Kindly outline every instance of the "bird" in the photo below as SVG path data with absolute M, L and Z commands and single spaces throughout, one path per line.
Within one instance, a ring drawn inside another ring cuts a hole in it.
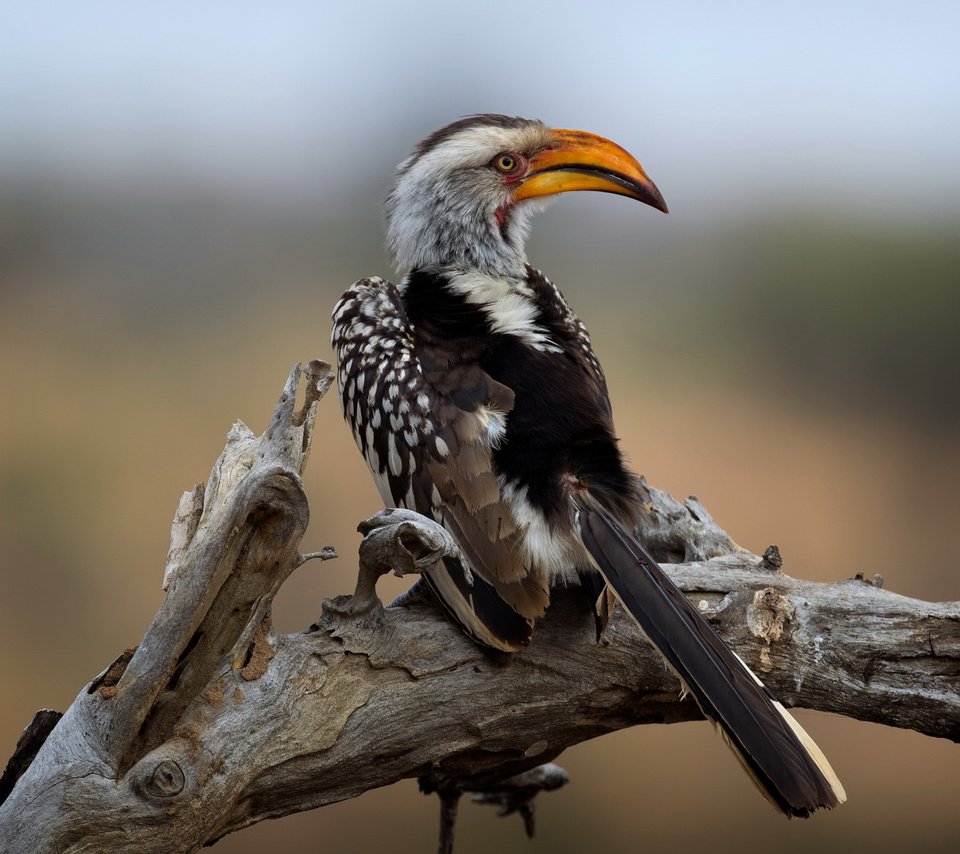
M 675 585 L 635 535 L 644 518 L 642 487 L 619 449 L 605 377 L 586 328 L 551 280 L 528 262 L 525 249 L 532 217 L 560 194 L 589 190 L 620 195 L 668 213 L 662 194 L 633 155 L 613 141 L 586 131 L 553 128 L 538 120 L 494 114 L 464 116 L 425 137 L 400 164 L 386 203 L 387 242 L 402 278 L 397 284 L 378 276 L 359 280 L 343 294 L 333 311 L 332 337 L 342 411 L 387 506 L 413 510 L 443 525 L 459 546 L 460 556 L 447 556 L 420 579 L 457 624 L 481 646 L 506 654 L 521 653 L 549 604 L 552 586 L 581 584 L 594 599 L 599 631 L 615 602 L 622 604 L 721 735 L 764 796 L 787 817 L 803 817 L 846 801 L 845 791 L 822 751 Z

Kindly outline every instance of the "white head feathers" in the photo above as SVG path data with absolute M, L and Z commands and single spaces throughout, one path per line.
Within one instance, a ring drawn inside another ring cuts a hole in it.
M 399 165 L 396 183 L 387 200 L 388 243 L 398 266 L 403 269 L 422 267 L 459 267 L 510 276 L 522 276 L 526 260 L 524 248 L 531 215 L 544 207 L 541 200 L 512 205 L 512 191 L 489 165 L 499 153 L 510 152 L 528 156 L 551 144 L 551 132 L 541 121 L 482 114 L 463 119 L 436 132 L 421 142 L 409 158 Z M 501 223 L 498 211 L 507 212 Z

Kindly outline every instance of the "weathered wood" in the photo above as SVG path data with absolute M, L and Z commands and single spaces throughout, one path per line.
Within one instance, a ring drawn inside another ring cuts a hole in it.
M 7 799 L 17 781 L 30 766 L 49 734 L 62 717 L 62 713 L 47 709 L 41 709 L 34 716 L 21 735 L 0 779 L 0 805 Z
M 0 850 L 184 852 L 258 821 L 332 803 L 410 776 L 453 793 L 478 792 L 526 815 L 523 798 L 503 782 L 552 760 L 569 745 L 633 724 L 699 718 L 695 704 L 679 700 L 677 683 L 628 617 L 615 612 L 603 643 L 596 644 L 590 606 L 576 590 L 559 590 L 530 647 L 509 659 L 491 657 L 463 636 L 432 603 L 412 597 L 405 607 L 382 607 L 373 586 L 384 571 L 420 572 L 456 546 L 443 529 L 407 511 L 384 511 L 365 523 L 357 592 L 325 602 L 318 623 L 301 633 L 280 636 L 270 629 L 270 605 L 281 584 L 306 557 L 297 551 L 309 514 L 300 479 L 311 440 L 315 408 L 331 379 L 327 365 L 310 363 L 305 406 L 294 407 L 298 369 L 291 374 L 267 432 L 258 438 L 238 423 L 206 486 L 187 492 L 177 511 L 165 575 L 166 597 L 141 643 L 86 686 L 35 754 L 17 765 L 19 777 L 0 809 Z M 896 595 L 859 579 L 819 585 L 780 574 L 772 549 L 762 559 L 738 548 L 694 498 L 683 504 L 650 487 L 645 541 L 663 558 L 684 559 L 667 570 L 785 704 L 825 710 L 960 741 L 960 603 L 926 603 Z

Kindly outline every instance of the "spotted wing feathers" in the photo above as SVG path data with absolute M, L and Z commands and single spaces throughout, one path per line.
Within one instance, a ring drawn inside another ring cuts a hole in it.
M 513 403 L 512 392 L 475 367 L 454 365 L 455 357 L 440 350 L 418 351 L 405 315 L 401 293 L 395 285 L 378 278 L 359 280 L 335 306 L 332 338 L 339 366 L 338 377 L 344 415 L 387 504 L 410 508 L 445 524 L 459 543 L 470 566 L 449 559 L 425 576 L 427 583 L 465 630 L 483 644 L 512 652 L 530 639 L 533 620 L 544 612 L 549 596 L 547 580 L 527 571 L 518 542 L 520 533 L 503 499 L 490 451 L 503 432 L 503 422 Z

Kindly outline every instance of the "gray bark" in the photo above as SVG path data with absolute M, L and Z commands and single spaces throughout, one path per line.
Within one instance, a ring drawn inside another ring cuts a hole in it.
M 308 557 L 330 558 L 332 550 L 305 556 L 297 551 L 310 515 L 300 476 L 309 452 L 317 403 L 330 384 L 329 366 L 315 361 L 306 368 L 307 402 L 295 408 L 299 367 L 290 375 L 269 428 L 259 438 L 238 421 L 207 483 L 186 493 L 176 512 L 164 582 L 166 596 L 143 641 L 85 687 L 61 719 L 43 714 L 25 735 L 0 786 L 0 848 L 5 851 L 90 851 L 185 852 L 263 819 L 330 804 L 410 776 L 443 795 L 450 821 L 463 790 L 522 814 L 532 830 L 531 797 L 566 780 L 550 761 L 570 745 L 633 724 L 700 718 L 694 703 L 680 700 L 677 682 L 631 621 L 616 611 L 602 643 L 596 644 L 592 611 L 578 591 L 560 590 L 529 647 L 508 660 L 494 658 L 466 639 L 431 602 L 409 597 L 404 607 L 383 608 L 374 590 L 377 577 L 388 571 L 419 573 L 456 546 L 443 529 L 408 511 L 385 511 L 364 523 L 357 592 L 324 602 L 319 622 L 299 634 L 277 635 L 270 627 L 270 603 L 287 576 Z M 928 603 L 896 595 L 860 578 L 822 585 L 782 575 L 774 548 L 761 558 L 737 547 L 694 498 L 683 504 L 650 487 L 647 541 L 661 559 L 683 560 L 666 570 L 787 706 L 805 706 L 960 741 L 960 603 Z

